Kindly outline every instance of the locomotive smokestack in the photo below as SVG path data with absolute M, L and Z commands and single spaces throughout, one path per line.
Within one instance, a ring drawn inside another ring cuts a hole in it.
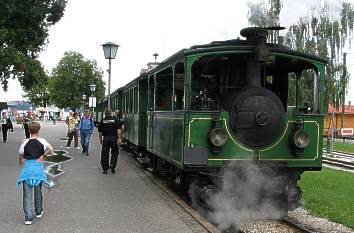
M 266 28 L 256 27 L 247 27 L 249 28 L 245 28 L 240 31 L 241 36 L 246 37 L 247 41 L 256 46 L 263 45 L 265 45 L 268 34 L 268 30 Z
M 249 27 L 241 30 L 240 33 L 244 38 L 245 36 L 247 40 L 251 46 L 255 46 L 254 51 L 254 56 L 249 56 L 247 63 L 247 79 L 245 89 L 250 88 L 261 87 L 260 81 L 261 69 L 261 63 L 268 61 L 269 57 L 269 50 L 266 43 L 267 38 L 268 34 L 268 30 L 266 28 L 254 27 Z
M 247 64 L 247 79 L 245 87 L 246 89 L 248 88 L 252 88 L 261 87 L 260 80 L 261 68 L 261 64 L 256 62 L 254 58 L 255 57 L 250 56 L 248 59 Z

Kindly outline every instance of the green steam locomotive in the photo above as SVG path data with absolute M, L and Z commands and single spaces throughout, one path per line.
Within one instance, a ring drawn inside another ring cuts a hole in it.
M 188 49 L 183 49 L 160 63 L 156 64 L 129 83 L 113 92 L 110 96 L 112 109 L 121 111 L 124 122 L 124 139 L 137 153 L 141 160 L 146 162 L 151 169 L 162 172 L 177 182 L 186 185 L 196 181 L 200 185 L 201 197 L 217 192 L 220 187 L 218 180 L 227 169 L 238 169 L 251 161 L 259 167 L 270 168 L 276 176 L 282 176 L 275 191 L 280 204 L 286 210 L 293 209 L 299 205 L 302 191 L 297 182 L 304 171 L 322 169 L 322 141 L 324 104 L 323 100 L 326 60 L 318 57 L 293 51 L 281 44 L 267 43 L 269 28 L 250 27 L 241 30 L 240 35 L 246 38 L 223 41 L 215 41 L 209 44 L 192 46 Z M 101 118 L 107 103 L 107 98 L 98 105 L 97 117 Z

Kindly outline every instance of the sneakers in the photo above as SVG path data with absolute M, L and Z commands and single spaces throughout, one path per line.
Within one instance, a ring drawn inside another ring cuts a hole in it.
M 75 149 L 80 149 L 80 147 L 75 147 Z
M 101 173 L 106 174 L 108 173 L 107 170 L 105 170 Z
M 115 174 L 115 168 L 111 168 L 111 173 L 114 174 Z
M 43 212 L 43 211 L 38 215 L 36 215 L 36 218 L 42 218 Z
M 32 223 L 32 221 L 25 221 L 24 224 L 27 225 L 31 225 Z

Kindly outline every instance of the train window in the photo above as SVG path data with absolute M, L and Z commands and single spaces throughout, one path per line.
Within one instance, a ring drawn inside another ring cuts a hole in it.
M 297 104 L 298 108 L 298 112 L 305 113 L 319 113 L 320 109 L 319 104 L 319 90 L 318 81 L 319 77 L 317 72 L 313 69 L 306 69 L 301 72 L 297 72 L 297 74 L 293 73 L 289 74 L 288 81 L 289 79 L 288 103 L 289 106 L 293 106 L 294 109 Z
M 161 111 L 171 111 L 172 109 L 172 103 L 173 83 L 173 75 L 172 68 L 168 68 L 156 74 L 156 86 L 155 101 L 156 110 Z
M 185 76 L 184 71 L 184 64 L 182 63 L 177 63 L 175 66 L 174 86 L 175 87 L 173 100 L 173 104 L 174 110 L 183 110 L 184 106 L 184 80 Z
M 149 76 L 148 81 L 148 87 L 149 85 L 148 92 L 148 108 L 149 110 L 153 110 L 154 108 L 154 91 L 155 85 L 154 80 L 154 76 Z

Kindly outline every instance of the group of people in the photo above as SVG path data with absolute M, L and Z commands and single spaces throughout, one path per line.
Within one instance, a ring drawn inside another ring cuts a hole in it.
M 13 124 L 9 115 L 8 115 L 6 111 L 2 112 L 0 122 L 1 120 L 1 127 L 3 142 L 6 143 L 7 141 L 8 135 L 8 131 L 13 132 Z M 29 125 L 29 124 L 31 121 L 30 117 L 31 116 L 27 115 L 23 117 L 23 125 L 25 136 L 26 139 L 30 138 Z
M 42 218 L 43 212 L 43 202 L 42 187 L 44 183 L 48 185 L 48 181 L 44 171 L 43 161 L 47 155 L 52 153 L 53 149 L 46 139 L 40 137 L 40 132 L 41 125 L 37 122 L 28 122 L 28 130 L 31 136 L 25 139 L 19 149 L 19 163 L 22 167 L 17 182 L 18 187 L 21 183 L 23 187 L 23 207 L 26 225 L 31 225 L 33 220 L 32 206 L 33 204 L 32 194 L 34 193 L 34 206 L 36 218 Z M 118 110 L 114 117 L 111 109 L 106 109 L 104 118 L 98 123 L 99 141 L 102 145 L 101 152 L 101 165 L 103 170 L 103 174 L 107 174 L 109 169 L 114 174 L 118 163 L 119 145 L 122 141 L 122 121 Z M 80 119 L 77 113 L 73 113 L 67 122 L 69 130 L 69 138 L 66 146 L 69 147 L 73 138 L 74 138 L 75 147 L 78 148 L 78 132 L 80 132 L 81 142 L 84 154 L 88 155 L 90 138 L 95 126 L 94 120 L 90 115 L 88 109 Z M 109 154 L 110 150 L 112 155 L 109 161 Z

